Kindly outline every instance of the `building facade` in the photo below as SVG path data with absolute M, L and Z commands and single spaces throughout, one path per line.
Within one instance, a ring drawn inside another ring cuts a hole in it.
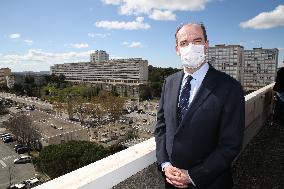
M 53 66 L 51 66 L 51 74 L 59 75 L 61 74 L 65 75 L 67 81 L 79 83 L 116 83 L 133 84 L 137 84 L 146 83 L 148 79 L 148 61 L 140 58 L 132 58 L 130 59 L 117 59 L 99 63 L 87 62 L 74 63 L 56 64 Z
M 9 88 L 13 86 L 14 82 L 13 79 L 14 77 L 12 76 L 11 69 L 7 68 L 1 68 L 0 71 L 0 85 L 5 85 L 9 87 Z
M 238 45 L 227 45 L 221 44 L 223 45 L 217 45 L 213 47 L 209 47 L 209 49 L 206 57 L 208 62 L 212 64 L 212 66 L 218 70 L 219 70 L 226 73 L 237 80 L 243 85 L 244 80 L 243 75 L 244 55 L 244 49 L 242 46 Z
M 253 48 L 252 50 L 244 50 L 243 46 L 237 45 L 217 45 L 209 48 L 206 58 L 209 63 L 218 70 L 226 73 L 234 78 L 240 82 L 246 92 L 249 92 L 257 90 L 260 88 L 272 83 L 275 81 L 276 74 L 278 61 L 278 49 L 275 48 L 273 49 Z
M 140 97 L 139 96 L 139 84 L 146 84 L 148 80 L 148 61 L 141 58 L 117 59 L 108 60 L 107 61 L 108 57 L 103 58 L 104 61 L 96 61 L 96 56 L 97 51 L 91 55 L 91 60 L 95 60 L 95 61 L 87 62 L 72 63 L 56 64 L 53 66 L 51 68 L 50 74 L 54 74 L 58 76 L 61 74 L 65 75 L 67 81 L 75 83 L 84 83 L 105 90 L 110 91 L 114 91 L 123 96 L 128 96 L 136 98 Z
M 6 77 L 7 85 L 8 88 L 12 88 L 14 86 L 15 82 L 15 75 L 11 75 Z
M 109 54 L 107 53 L 105 52 L 107 51 L 97 50 L 95 52 L 90 55 L 90 62 L 100 63 L 102 62 L 109 61 Z
M 245 50 L 244 53 L 245 60 L 244 63 L 244 85 L 243 85 L 246 91 L 253 91 L 272 83 L 275 81 L 277 69 L 278 61 L 278 54 L 279 52 L 277 48 L 272 49 L 254 48 L 251 50 Z

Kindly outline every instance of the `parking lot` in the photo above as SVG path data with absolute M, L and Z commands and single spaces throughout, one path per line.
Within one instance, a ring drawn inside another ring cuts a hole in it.
M 133 112 L 125 116 L 131 119 L 132 117 L 135 124 L 132 126 L 142 132 L 146 132 L 150 133 L 150 136 L 148 137 L 152 137 L 152 133 L 154 132 L 154 128 L 156 124 L 156 114 L 148 113 L 141 113 Z
M 44 109 L 48 110 L 52 109 L 52 105 L 47 102 L 42 101 L 39 99 L 35 97 L 16 96 L 15 94 L 0 92 L 0 97 L 13 100 L 14 101 L 19 103 L 23 103 L 35 106 L 36 107 L 39 109 Z
M 10 143 L 4 143 L 1 139 L 0 141 L 0 189 L 6 189 L 10 184 L 10 180 L 12 184 L 19 183 L 23 181 L 31 178 L 35 176 L 35 171 L 34 167 L 32 163 L 22 164 L 14 164 L 14 159 L 18 158 L 19 156 L 12 147 L 16 144 L 12 142 Z M 2 128 L 0 128 L 0 132 L 2 132 L 5 130 Z

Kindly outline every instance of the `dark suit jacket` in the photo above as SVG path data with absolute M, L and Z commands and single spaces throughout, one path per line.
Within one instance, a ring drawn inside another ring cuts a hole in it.
M 281 68 L 277 71 L 276 82 L 273 88 L 273 90 L 280 93 L 284 92 L 284 67 Z
M 165 162 L 170 162 L 176 167 L 188 170 L 190 176 L 198 188 L 222 188 L 221 185 L 227 182 L 229 172 L 231 163 L 240 150 L 242 145 L 243 133 L 245 123 L 245 107 L 243 90 L 241 84 L 225 73 L 215 70 L 209 63 L 209 69 L 196 95 L 190 105 L 189 109 L 181 123 L 178 126 L 177 113 L 177 107 L 179 96 L 180 88 L 183 76 L 183 71 L 178 72 L 166 78 L 163 87 L 159 107 L 157 114 L 157 124 L 155 130 L 156 150 L 157 162 L 159 165 Z M 215 184 L 217 180 L 219 184 Z

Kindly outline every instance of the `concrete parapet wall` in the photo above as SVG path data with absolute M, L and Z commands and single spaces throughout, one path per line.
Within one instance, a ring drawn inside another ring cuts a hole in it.
M 78 189 L 76 188 L 85 189 L 99 189 L 110 188 L 116 185 L 120 182 L 126 179 L 152 164 L 155 160 L 155 147 L 156 149 L 154 138 L 150 139 L 127 149 L 107 157 L 103 159 L 86 166 L 67 174 L 52 180 L 39 186 L 35 187 L 35 189 Z
M 274 85 L 274 83 L 271 84 L 256 91 L 247 95 L 246 94 L 245 101 L 245 131 L 244 135 L 243 148 L 247 145 L 250 140 L 254 137 L 269 118 L 271 116 L 273 107 L 273 95 L 274 93 L 272 89 Z

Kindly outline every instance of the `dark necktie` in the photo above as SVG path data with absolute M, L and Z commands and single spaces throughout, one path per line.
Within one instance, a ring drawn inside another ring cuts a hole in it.
M 189 102 L 191 86 L 190 81 L 194 78 L 190 75 L 186 77 L 186 82 L 183 87 L 181 92 L 179 100 L 178 115 L 178 119 L 179 123 L 181 122 L 184 116 L 187 111 L 189 106 Z

